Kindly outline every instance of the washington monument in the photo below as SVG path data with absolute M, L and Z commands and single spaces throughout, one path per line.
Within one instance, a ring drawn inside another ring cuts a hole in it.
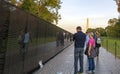
M 89 18 L 87 18 L 86 28 L 86 32 L 88 30 L 89 26 Z

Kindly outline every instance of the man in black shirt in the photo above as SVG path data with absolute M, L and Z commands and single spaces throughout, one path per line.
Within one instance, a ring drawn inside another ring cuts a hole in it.
M 75 29 L 77 30 L 77 34 L 76 32 L 73 36 L 73 41 L 75 42 L 74 47 L 75 47 L 74 52 L 74 74 L 75 74 L 79 73 L 77 72 L 83 73 L 83 60 L 84 46 L 86 38 L 86 36 L 82 31 L 81 27 L 79 26 Z M 79 60 L 80 66 L 80 70 L 78 71 L 78 58 Z

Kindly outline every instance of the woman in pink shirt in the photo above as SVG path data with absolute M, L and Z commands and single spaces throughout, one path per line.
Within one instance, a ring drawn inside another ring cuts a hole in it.
M 88 44 L 88 60 L 89 66 L 88 73 L 90 73 L 95 72 L 95 68 L 94 57 L 96 57 L 96 52 L 94 48 L 95 48 L 95 41 L 93 37 L 94 35 L 95 34 L 91 33 L 89 35 L 90 38 Z

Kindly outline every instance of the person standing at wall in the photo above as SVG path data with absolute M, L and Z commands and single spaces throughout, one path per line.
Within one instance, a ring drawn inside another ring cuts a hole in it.
M 85 41 L 86 39 L 86 35 L 82 32 L 82 28 L 79 26 L 76 28 L 77 31 L 78 32 L 73 35 L 73 41 L 75 42 L 74 47 L 75 47 L 74 52 L 74 74 L 81 73 L 83 73 L 83 61 L 84 47 Z M 80 64 L 79 63 L 80 67 L 80 70 L 78 71 L 78 60 Z
M 90 37 L 88 44 L 88 62 L 89 66 L 88 69 L 88 73 L 92 73 L 95 72 L 95 66 L 94 57 L 96 57 L 95 45 L 95 41 L 93 37 L 94 37 L 94 35 L 91 31 L 91 33 L 89 33 L 89 37 Z
M 64 32 L 60 32 L 60 42 L 61 46 L 64 46 Z
M 60 34 L 61 33 L 57 32 L 56 37 L 56 45 L 57 47 L 60 46 Z
M 22 52 L 27 53 L 28 51 L 29 43 L 31 39 L 30 34 L 27 30 L 26 28 L 24 35 L 24 42 L 23 40 L 24 44 L 24 50 L 23 48 L 24 51 Z
M 24 55 L 28 52 L 29 43 L 31 39 L 29 32 L 28 32 L 26 28 L 25 30 L 20 32 L 20 34 L 18 38 L 18 43 L 20 46 L 20 52 L 23 56 Z
M 23 51 L 22 51 L 24 47 L 24 41 L 23 43 L 24 39 L 24 34 L 22 30 L 21 30 L 19 35 L 18 38 L 18 43 L 20 47 L 20 53 L 21 55 Z
M 88 44 L 90 37 L 89 39 L 89 34 L 90 33 L 86 32 L 86 37 L 85 46 L 87 49 Z
M 101 42 L 100 33 L 97 32 L 96 35 L 97 39 L 96 37 L 96 48 L 97 58 L 99 55 L 99 49 L 101 46 Z

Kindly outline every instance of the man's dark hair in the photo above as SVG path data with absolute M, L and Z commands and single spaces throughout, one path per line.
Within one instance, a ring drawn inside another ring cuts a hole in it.
M 83 29 L 79 26 L 75 29 L 80 30 L 81 30 Z
M 86 34 L 88 33 L 87 31 Z

